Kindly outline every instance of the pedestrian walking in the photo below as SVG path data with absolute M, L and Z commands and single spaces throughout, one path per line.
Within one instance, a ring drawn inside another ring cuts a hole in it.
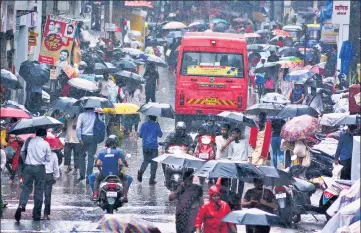
M 97 113 L 95 113 L 93 108 L 86 108 L 84 112 L 79 115 L 77 120 L 76 133 L 78 139 L 81 147 L 79 154 L 79 170 L 80 176 L 78 180 L 80 181 L 85 179 L 85 172 L 88 176 L 93 173 L 94 160 L 94 156 L 96 152 L 97 146 L 95 139 L 93 130 L 96 117 L 99 117 Z M 85 160 L 88 155 L 88 158 L 87 169 Z M 88 183 L 88 178 L 87 181 Z
M 324 112 L 322 97 L 322 94 L 319 92 L 317 92 L 317 88 L 315 87 L 311 87 L 311 93 L 307 95 L 306 96 L 303 101 L 303 104 L 311 107 L 314 109 L 320 114 Z
M 22 158 L 23 164 L 21 169 L 21 173 L 24 179 L 23 188 L 20 194 L 20 198 L 19 205 L 15 213 L 15 219 L 18 223 L 21 218 L 21 213 L 25 212 L 25 208 L 29 198 L 29 196 L 32 191 L 34 185 L 34 201 L 33 214 L 32 216 L 34 221 L 39 221 L 41 218 L 41 214 L 43 199 L 44 185 L 46 173 L 45 169 L 45 165 L 49 160 L 51 153 L 49 143 L 44 140 L 47 134 L 47 130 L 41 128 L 36 131 L 36 137 L 34 138 L 27 139 L 22 148 Z
M 112 88 L 114 85 L 114 83 L 112 79 L 110 79 L 110 74 L 108 72 L 104 72 L 103 75 L 103 79 L 99 81 L 98 86 L 100 90 L 100 97 L 107 98 L 108 100 L 109 96 L 109 93 Z
M 155 94 L 158 89 L 159 83 L 159 74 L 156 68 L 156 65 L 154 64 L 149 64 L 146 68 L 146 70 L 144 74 L 144 77 L 146 81 L 145 90 L 146 99 L 145 102 L 148 103 L 149 101 L 154 102 L 156 102 Z
M 229 146 L 228 153 L 228 159 L 232 160 L 233 161 L 242 161 L 246 162 L 250 160 L 251 160 L 251 150 L 248 141 L 241 134 L 241 130 L 238 128 L 236 128 L 232 130 L 232 135 L 231 139 L 232 141 Z M 244 182 L 237 179 L 232 179 L 231 191 L 235 192 L 240 196 L 242 196 L 244 188 Z
M 275 119 L 271 121 L 272 129 L 272 136 L 271 140 L 272 154 L 272 159 L 274 167 L 277 168 L 278 166 L 278 161 L 284 163 L 284 151 L 281 151 L 281 139 L 280 134 L 282 126 L 286 123 L 283 119 Z
M 35 113 L 40 111 L 40 109 L 42 101 L 42 86 L 37 85 L 29 82 L 26 82 L 26 94 L 27 96 L 25 106 L 30 112 Z
M 69 173 L 72 171 L 71 162 L 71 156 L 73 153 L 74 172 L 75 176 L 77 174 L 79 167 L 79 154 L 81 147 L 81 145 L 77 137 L 76 132 L 77 119 L 76 114 L 72 113 L 70 117 L 65 121 L 65 137 L 64 154 L 65 158 L 64 163 L 65 166 L 68 166 L 66 172 Z
M 346 180 L 350 180 L 351 178 L 351 166 L 352 160 L 353 140 L 353 136 L 357 134 L 357 126 L 355 125 L 348 125 L 348 130 L 344 133 L 341 134 L 339 140 L 335 156 L 335 164 L 341 164 L 343 167 L 341 171 L 341 177 L 339 178 Z
M 52 186 L 54 185 L 56 181 L 60 176 L 60 172 L 58 163 L 58 159 L 56 153 L 52 151 L 49 160 L 50 161 L 45 164 L 46 177 L 45 175 L 44 194 L 44 215 L 43 219 L 46 220 L 50 220 L 49 214 L 50 216 L 51 202 Z
M 177 189 L 169 195 L 169 201 L 173 201 L 177 199 L 178 200 L 176 208 L 176 233 L 194 233 L 195 229 L 195 219 L 197 215 L 199 210 L 203 203 L 203 191 L 202 187 L 196 184 L 193 184 L 193 177 L 192 175 L 193 171 L 189 171 L 184 173 L 183 179 L 184 181 Z
M 203 228 L 202 232 L 211 233 L 229 233 L 229 229 L 233 233 L 237 232 L 235 225 L 230 223 L 222 222 L 222 220 L 227 214 L 231 212 L 229 205 L 224 201 L 220 200 L 220 188 L 216 186 L 212 186 L 209 190 L 209 202 L 203 205 L 200 209 L 196 217 L 195 223 L 196 233 L 201 233 L 201 229 Z
M 295 88 L 292 89 L 291 93 L 290 100 L 292 104 L 302 104 L 306 93 L 304 88 L 303 85 L 299 84 L 295 84 Z
M 217 136 L 216 135 L 215 141 L 217 149 L 216 154 L 216 158 L 217 160 L 222 159 L 224 159 L 228 157 L 228 146 L 230 142 L 228 144 L 229 137 L 229 133 L 230 125 L 228 124 L 223 124 L 221 127 L 221 135 Z
M 157 121 L 157 117 L 153 116 L 149 116 L 149 120 L 143 123 L 141 126 L 138 134 L 141 139 L 142 137 L 143 153 L 143 157 L 144 155 L 143 161 L 140 168 L 138 172 L 137 180 L 142 183 L 142 177 L 149 163 L 151 164 L 151 168 L 150 172 L 151 174 L 149 182 L 150 186 L 156 184 L 155 177 L 156 179 L 156 174 L 158 163 L 152 160 L 158 156 L 158 137 L 161 138 L 163 134 L 158 122 Z

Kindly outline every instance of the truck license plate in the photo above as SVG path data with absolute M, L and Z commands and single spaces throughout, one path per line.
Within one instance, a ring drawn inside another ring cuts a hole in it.
M 208 105 L 216 105 L 217 101 L 217 99 L 215 98 L 206 98 L 205 104 L 206 103 Z
M 109 197 L 117 197 L 117 192 L 106 192 L 106 196 Z
M 286 193 L 279 193 L 281 194 L 276 194 L 276 199 L 286 198 Z

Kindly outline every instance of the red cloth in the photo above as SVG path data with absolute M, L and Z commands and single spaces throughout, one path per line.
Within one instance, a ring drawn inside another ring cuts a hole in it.
M 284 46 L 284 43 L 282 41 L 278 41 L 277 44 L 277 46 L 282 47 Z
M 349 110 L 351 114 L 356 114 L 360 112 L 360 106 L 356 104 L 356 101 L 354 97 L 356 95 L 359 93 L 360 93 L 360 84 L 354 84 L 349 87 L 349 93 L 348 97 L 349 103 Z
M 247 33 L 252 33 L 253 31 L 253 29 L 251 25 L 247 25 L 245 31 Z
M 271 138 L 272 126 L 271 121 L 267 121 L 266 123 L 265 130 L 265 135 L 262 149 L 261 156 L 262 157 L 265 159 L 269 158 L 268 157 L 269 147 L 271 142 Z
M 68 83 L 64 83 L 62 90 L 62 94 L 64 97 L 69 95 L 69 94 L 71 87 Z
M 195 227 L 197 228 L 201 228 L 203 222 L 203 232 L 210 233 L 228 233 L 228 224 L 224 222 L 222 222 L 222 220 L 227 214 L 231 212 L 229 205 L 225 202 L 221 200 L 218 202 L 221 208 L 217 211 L 215 207 L 215 202 L 211 201 L 203 205 L 199 211 L 195 221 Z
M 267 159 L 268 157 L 269 148 L 271 140 L 271 136 L 272 128 L 271 121 L 267 121 L 265 127 L 265 133 L 263 145 L 261 155 L 263 158 Z M 258 129 L 259 128 L 251 128 L 250 131 L 249 143 L 252 148 L 255 149 L 257 141 Z
M 9 145 L 16 151 L 14 156 L 12 160 L 12 169 L 13 171 L 17 171 L 17 169 L 19 164 L 19 160 L 21 149 L 23 144 L 18 141 L 14 140 L 16 141 L 14 141 Z

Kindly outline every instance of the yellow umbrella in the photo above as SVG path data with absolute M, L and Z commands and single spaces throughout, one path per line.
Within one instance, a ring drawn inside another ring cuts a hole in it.
M 114 108 L 106 108 L 102 109 L 102 113 L 117 114 L 121 115 L 128 114 L 140 114 L 136 111 L 138 111 L 140 107 L 137 105 L 129 103 L 116 103 L 115 105 L 114 103 Z

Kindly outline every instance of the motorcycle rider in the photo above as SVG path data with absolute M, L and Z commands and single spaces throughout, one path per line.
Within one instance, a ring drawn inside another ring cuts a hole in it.
M 210 135 L 215 137 L 216 136 L 221 134 L 221 129 L 219 125 L 217 124 L 216 123 L 215 117 L 209 114 L 208 114 L 206 118 L 206 121 L 201 127 L 198 131 L 199 133 L 199 135 Z
M 101 181 L 106 177 L 110 175 L 115 175 L 119 177 L 122 182 L 124 188 L 123 197 L 123 202 L 127 202 L 128 185 L 127 178 L 125 172 L 124 166 L 128 168 L 128 164 L 125 158 L 124 154 L 122 150 L 116 147 L 117 139 L 115 135 L 110 135 L 106 141 L 105 145 L 106 147 L 99 152 L 96 164 L 100 171 L 97 176 L 94 185 L 93 200 L 98 200 L 98 192 Z
M 169 146 L 174 145 L 185 146 L 188 148 L 190 147 L 193 142 L 193 141 L 192 137 L 188 134 L 186 132 L 186 126 L 185 122 L 180 121 L 176 123 L 175 131 L 169 134 L 166 139 L 164 143 L 164 148 L 166 152 L 169 148 Z

